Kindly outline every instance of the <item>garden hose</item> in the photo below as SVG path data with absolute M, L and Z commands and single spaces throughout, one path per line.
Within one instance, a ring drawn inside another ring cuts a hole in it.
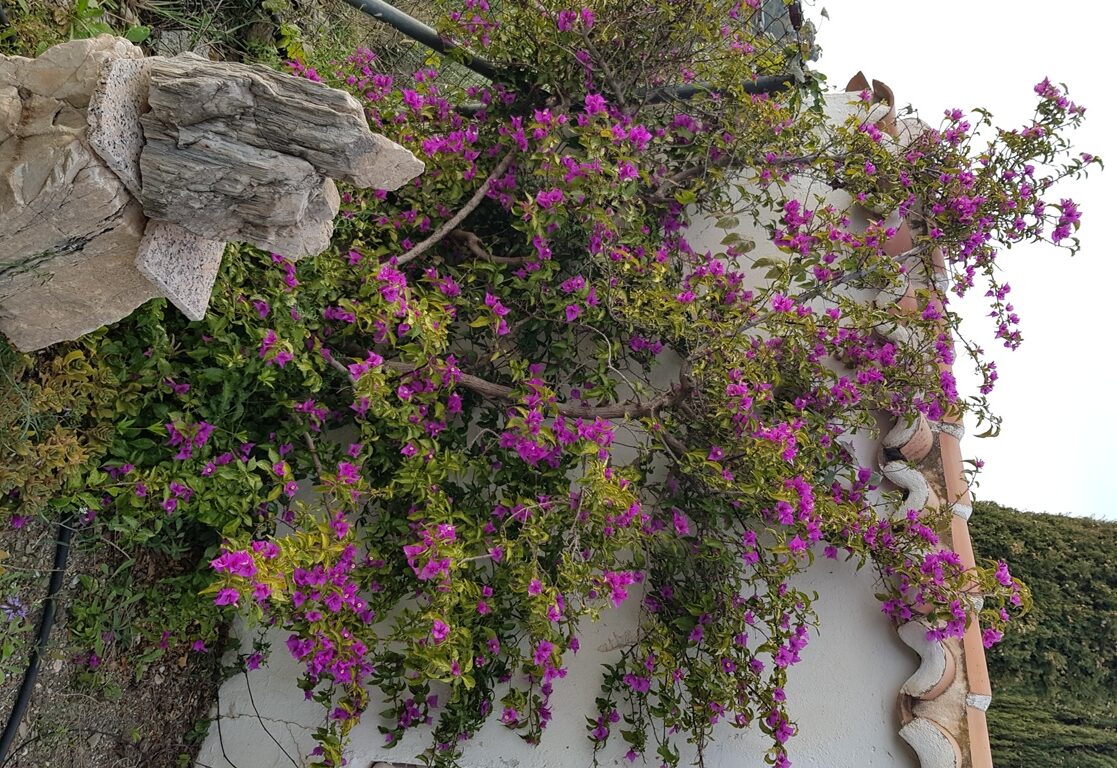
M 62 586 L 73 530 L 68 520 L 63 520 L 58 527 L 58 534 L 53 567 L 34 648 L 14 705 L 0 739 L 0 768 L 6 764 L 8 759 L 7 755 L 29 703 L 41 663 L 55 619 L 57 603 L 57 595 Z

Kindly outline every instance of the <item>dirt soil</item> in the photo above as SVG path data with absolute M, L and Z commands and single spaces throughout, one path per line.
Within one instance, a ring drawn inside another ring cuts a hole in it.
M 101 574 L 100 566 L 123 559 L 108 546 L 95 547 L 75 539 L 58 605 L 57 617 L 29 706 L 10 751 L 0 768 L 179 768 L 191 765 L 219 685 L 219 665 L 214 652 L 198 653 L 187 647 L 170 647 L 136 679 L 133 653 L 109 643 L 96 669 L 89 667 L 89 650 L 70 646 L 67 626 L 68 610 L 80 591 L 79 574 Z M 33 519 L 20 528 L 0 530 L 0 637 L 8 641 L 0 668 L 0 716 L 6 724 L 23 679 L 54 560 L 55 530 L 43 520 Z M 19 606 L 26 610 L 26 620 L 18 620 Z M 9 617 L 5 605 L 14 610 L 15 620 Z

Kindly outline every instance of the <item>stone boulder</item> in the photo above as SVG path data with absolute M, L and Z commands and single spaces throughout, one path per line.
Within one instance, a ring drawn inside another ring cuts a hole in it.
M 348 94 L 316 82 L 241 64 L 208 61 L 190 53 L 172 59 L 149 59 L 148 111 L 141 119 L 145 141 L 140 155 L 141 201 L 149 218 L 172 222 L 200 236 L 221 240 L 240 239 L 294 259 L 321 252 L 328 244 L 340 200 L 331 178 L 362 187 L 396 189 L 422 171 L 422 163 L 393 143 L 369 131 L 362 106 Z
M 126 41 L 106 36 L 53 47 L 37 59 L 0 56 L 0 319 L 0 330 L 19 348 L 29 350 L 76 337 L 121 318 L 159 293 L 133 264 L 146 222 L 139 203 L 87 143 L 86 109 L 102 66 L 112 60 L 141 58 L 143 53 Z
M 140 49 L 122 39 L 105 36 L 56 45 L 37 59 L 0 56 L 0 320 L 0 330 L 20 349 L 32 350 L 81 335 L 122 318 L 153 296 L 165 296 L 194 321 L 204 316 L 226 241 L 244 241 L 294 259 L 318 253 L 328 247 L 340 201 L 333 178 L 361 187 L 395 189 L 421 173 L 424 165 L 405 149 L 369 130 L 360 104 L 344 92 L 263 67 L 209 61 L 194 55 L 144 58 Z

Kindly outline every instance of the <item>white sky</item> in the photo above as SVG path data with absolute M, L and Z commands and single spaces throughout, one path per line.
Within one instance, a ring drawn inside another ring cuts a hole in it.
M 1082 208 L 1081 251 L 1073 259 L 1050 245 L 1018 247 L 1000 257 L 1021 319 L 1025 344 L 1014 353 L 993 342 L 980 305 L 967 306 L 968 335 L 979 339 L 997 362 L 1001 377 L 990 399 L 1005 423 L 997 439 L 976 439 L 971 425 L 962 454 L 986 461 L 974 496 L 1024 510 L 1117 519 L 1117 508 L 1109 483 L 1117 425 L 1117 406 L 1111 397 L 1117 353 L 1104 328 L 1109 311 L 1116 312 L 1117 260 L 1103 238 L 1117 211 L 1117 164 L 1107 172 L 1092 172 L 1088 179 L 1063 185 L 1053 195 L 1074 198 Z M 1069 86 L 1071 99 L 1087 107 L 1085 126 L 1076 133 L 1075 147 L 1117 162 L 1117 86 L 1107 62 L 1114 43 L 1108 4 L 1075 0 L 1053 3 L 1028 0 L 940 0 L 934 3 L 875 0 L 804 0 L 805 14 L 816 23 L 823 57 L 814 65 L 829 76 L 833 88 L 840 89 L 858 70 L 891 86 L 900 105 L 913 104 L 925 120 L 935 126 L 945 108 L 985 107 L 993 112 L 995 124 L 1013 127 L 1028 119 L 1036 102 L 1032 87 L 1044 77 Z M 976 385 L 958 363 L 960 385 L 972 392 Z

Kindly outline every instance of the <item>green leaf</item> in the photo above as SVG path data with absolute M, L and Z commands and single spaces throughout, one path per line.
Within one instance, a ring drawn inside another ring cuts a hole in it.
M 135 44 L 143 42 L 149 38 L 152 31 L 151 27 L 144 25 L 129 27 L 124 35 L 126 39 Z

